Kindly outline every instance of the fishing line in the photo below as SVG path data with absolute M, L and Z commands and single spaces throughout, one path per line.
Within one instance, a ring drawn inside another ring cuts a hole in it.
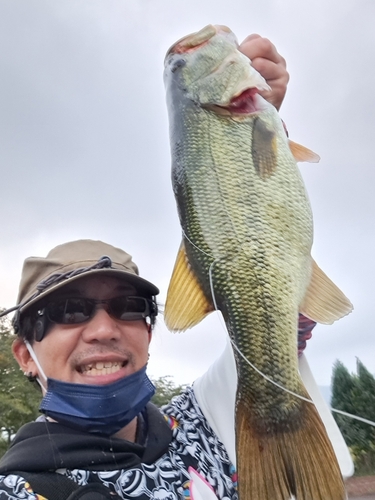
M 260 375 L 266 380 L 282 390 L 298 398 L 310 403 L 313 403 L 313 401 L 298 394 L 282 386 L 270 378 L 260 370 L 252 363 L 248 359 L 241 351 L 234 342 L 229 335 L 229 339 L 233 347 L 246 362 L 248 364 Z M 219 311 L 215 297 L 213 286 L 212 275 L 212 270 L 215 260 L 211 265 L 209 269 L 209 279 L 211 291 L 212 296 L 214 305 L 216 311 Z M 225 330 L 227 330 L 225 323 L 223 325 L 223 319 L 220 314 L 220 321 Z
M 191 240 L 184 231 L 182 228 L 182 233 L 184 237 L 188 240 L 190 244 L 196 248 L 199 252 L 203 253 L 209 257 L 213 259 L 214 259 L 214 256 L 211 255 L 201 249 L 191 241 Z
M 245 356 L 234 342 L 228 334 L 228 336 L 232 346 L 245 361 L 249 366 L 266 380 L 280 389 L 304 401 L 316 405 L 312 400 L 290 390 L 283 386 L 279 384 L 275 381 L 270 378 L 260 370 Z M 375 422 L 369 420 L 346 412 L 329 407 L 331 411 L 348 417 L 362 422 L 375 427 Z M 216 300 L 214 291 L 212 275 L 212 269 L 216 261 L 215 261 L 210 265 L 209 272 L 209 280 L 212 297 L 214 306 L 216 311 L 219 311 Z M 223 328 L 227 333 L 227 329 L 224 321 L 221 315 L 219 315 L 219 320 Z
M 210 266 L 209 271 L 209 280 L 211 292 L 212 297 L 215 310 L 218 311 L 219 311 L 216 300 L 215 296 L 214 291 L 212 276 L 212 269 L 216 261 L 213 261 Z M 227 330 L 225 324 L 223 325 L 223 318 L 219 315 L 220 316 L 220 320 L 224 329 Z
M 251 363 L 248 359 L 240 350 L 230 338 L 230 341 L 232 345 L 244 360 L 259 374 L 266 380 L 284 391 L 304 401 L 314 404 L 312 400 L 305 397 L 286 388 L 279 384 L 275 381 L 270 378 L 258 369 L 255 365 Z
M 358 420 L 362 422 L 375 427 L 375 422 L 369 420 L 343 411 L 332 408 L 330 408 L 331 411 L 351 418 L 354 419 Z
M 282 390 L 301 400 L 316 405 L 312 400 L 290 390 L 274 381 L 260 370 L 245 356 L 234 342 L 228 334 L 228 336 L 232 346 L 250 367 L 270 383 Z M 210 265 L 208 274 L 211 293 L 213 304 L 216 311 L 220 311 L 217 304 L 214 289 L 213 278 L 212 273 L 214 265 L 218 262 L 216 258 Z M 331 412 L 337 413 L 359 421 L 375 427 L 375 422 L 369 420 L 346 412 L 329 407 Z M 200 248 L 194 243 L 190 239 L 182 229 L 183 236 L 189 241 L 189 243 L 199 251 L 212 258 L 214 257 Z M 219 320 L 226 333 L 228 333 L 227 328 L 221 314 L 220 313 Z
M 254 365 L 246 358 L 240 350 L 230 338 L 230 341 L 232 345 L 242 357 L 254 370 L 265 378 L 265 379 L 286 392 L 300 399 L 310 403 L 314 404 L 313 400 L 304 397 L 287 389 L 271 379 L 264 374 Z M 335 409 L 331 407 L 330 408 L 331 411 L 360 421 L 375 427 L 375 422 L 366 419 L 340 410 Z

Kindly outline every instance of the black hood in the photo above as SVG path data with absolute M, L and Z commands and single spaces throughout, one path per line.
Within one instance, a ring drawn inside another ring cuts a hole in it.
M 47 422 L 34 422 L 24 425 L 18 432 L 9 449 L 0 461 L 0 474 L 8 474 L 14 471 L 43 472 L 63 468 L 107 471 L 131 468 L 141 463 L 151 464 L 166 452 L 172 437 L 172 433 L 160 411 L 150 402 L 146 408 L 146 415 L 148 427 L 148 434 L 146 446 L 116 438 L 109 438 L 75 430 L 57 423 Z

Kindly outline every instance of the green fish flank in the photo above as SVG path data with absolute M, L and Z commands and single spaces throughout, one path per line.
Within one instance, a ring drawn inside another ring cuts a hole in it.
M 296 350 L 298 308 L 309 280 L 309 263 L 312 240 L 312 216 L 310 207 L 296 163 L 289 149 L 286 136 L 276 110 L 270 106 L 262 114 L 262 119 L 277 135 L 277 165 L 272 176 L 264 179 L 257 172 L 251 155 L 254 122 L 259 115 L 250 115 L 239 122 L 187 103 L 179 124 L 179 134 L 183 140 L 177 141 L 172 152 L 173 164 L 173 181 L 181 222 L 185 236 L 184 241 L 188 259 L 208 299 L 212 301 L 212 292 L 218 308 L 222 312 L 232 339 L 242 353 L 263 373 L 291 391 L 300 392 Z M 259 375 L 237 354 L 241 395 L 259 416 L 259 425 L 282 424 L 298 411 L 300 402 Z
M 299 307 L 305 295 L 311 276 L 311 249 L 313 237 L 312 213 L 304 185 L 276 109 L 255 93 L 251 95 L 254 108 L 250 113 L 231 112 L 231 101 L 247 89 L 264 89 L 266 84 L 247 59 L 239 53 L 233 33 L 219 28 L 215 32 L 209 31 L 208 40 L 194 48 L 193 38 L 180 42 L 167 53 L 165 77 L 169 111 L 173 186 L 183 233 L 183 247 L 190 268 L 208 303 L 222 312 L 233 345 L 238 375 L 236 428 L 237 442 L 250 430 L 260 454 L 274 436 L 288 436 L 303 428 L 310 405 L 291 393 L 308 396 L 299 375 L 297 353 L 297 331 Z M 251 498 L 246 485 L 247 466 L 241 454 L 238 458 L 240 494 L 241 500 L 285 499 L 300 492 L 293 472 L 297 465 L 287 465 L 272 487 L 266 477 L 259 488 L 253 484 L 259 480 L 251 475 Z M 325 499 L 344 499 L 341 489 L 337 494 L 331 491 Z M 276 448 L 282 459 L 289 445 L 284 443 Z M 298 499 L 323 498 L 323 494 L 312 497 L 299 494 Z M 275 452 L 270 453 L 271 461 L 275 460 Z M 239 413 L 244 414 L 244 423 L 240 420 Z
M 256 171 L 251 154 L 253 116 L 239 123 L 205 110 L 186 114 L 182 134 L 187 139 L 175 158 L 178 165 L 174 180 L 175 191 L 179 209 L 187 257 L 208 299 L 214 301 L 223 315 L 230 335 L 238 349 L 264 374 L 291 391 L 300 393 L 296 348 L 298 308 L 309 279 L 309 264 L 312 239 L 312 219 L 310 207 L 294 160 L 288 149 L 285 135 L 275 110 L 269 109 L 266 117 L 280 135 L 277 142 L 278 162 L 274 174 L 263 180 Z M 285 425 L 298 410 L 300 401 L 281 390 L 256 373 L 235 351 L 239 370 L 239 392 L 259 417 L 258 425 Z

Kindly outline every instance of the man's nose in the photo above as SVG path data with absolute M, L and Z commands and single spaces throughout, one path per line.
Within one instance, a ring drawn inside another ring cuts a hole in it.
M 110 316 L 104 307 L 97 307 L 93 317 L 85 324 L 82 333 L 82 337 L 85 342 L 100 342 L 115 341 L 119 339 L 121 335 L 121 331 L 118 324 L 114 318 Z

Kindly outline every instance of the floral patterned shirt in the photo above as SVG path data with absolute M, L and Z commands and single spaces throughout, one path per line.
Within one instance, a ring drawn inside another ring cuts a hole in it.
M 174 398 L 162 411 L 172 431 L 173 438 L 166 453 L 151 464 L 141 464 L 132 468 L 107 471 L 75 470 L 61 469 L 56 471 L 65 475 L 80 485 L 92 483 L 102 483 L 122 499 L 153 500 L 188 500 L 194 498 L 194 500 L 237 500 L 236 479 L 236 471 L 230 460 L 224 447 L 207 422 L 197 402 L 192 388 L 187 388 L 182 394 Z M 45 497 L 33 492 L 32 488 L 24 477 L 11 475 L 0 475 L 0 500 L 45 500 Z

